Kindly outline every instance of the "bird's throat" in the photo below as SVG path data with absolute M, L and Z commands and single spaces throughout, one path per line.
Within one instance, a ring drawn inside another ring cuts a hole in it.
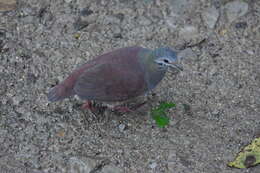
M 144 70 L 145 76 L 144 74 L 145 80 L 149 91 L 155 88 L 156 86 L 163 78 L 167 69 L 165 69 L 159 68 L 158 64 L 154 61 L 155 58 L 153 53 L 150 51 L 151 52 L 146 52 L 146 54 L 143 54 L 142 57 L 142 65 Z

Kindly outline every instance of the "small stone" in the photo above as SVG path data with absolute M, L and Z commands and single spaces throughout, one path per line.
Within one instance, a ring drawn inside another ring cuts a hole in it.
M 156 162 L 152 162 L 154 163 L 149 164 L 149 168 L 154 169 L 157 167 L 157 163 Z
M 247 22 L 239 22 L 235 24 L 235 28 L 239 29 L 243 29 L 247 28 L 248 24 L 247 26 Z
M 79 34 L 81 33 L 75 33 L 74 36 L 75 39 L 79 39 L 81 35 Z
M 204 22 L 208 27 L 212 29 L 214 28 L 217 21 L 219 17 L 219 11 L 214 7 L 209 7 L 211 8 L 207 8 L 202 14 L 202 17 L 204 21 Z
M 81 10 L 80 14 L 83 16 L 88 16 L 92 14 L 94 12 L 88 8 L 85 8 Z
M 55 134 L 59 137 L 62 138 L 65 136 L 65 132 L 64 129 L 62 129 L 60 130 Z
M 246 50 L 246 53 L 250 55 L 254 55 L 255 54 L 253 50 Z
M 120 132 L 123 132 L 125 130 L 126 126 L 125 124 L 120 124 L 119 127 L 118 127 Z
M 245 2 L 238 0 L 237 1 L 233 1 L 226 4 L 225 7 L 226 12 L 228 20 L 230 23 L 237 19 L 238 18 L 246 14 L 248 10 L 248 4 Z

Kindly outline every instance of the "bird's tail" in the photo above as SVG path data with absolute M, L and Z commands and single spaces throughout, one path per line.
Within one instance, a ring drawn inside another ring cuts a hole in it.
M 50 90 L 47 96 L 49 101 L 54 102 L 62 100 L 73 95 L 72 93 L 73 93 L 72 89 L 71 89 L 67 87 L 62 83 L 58 85 L 57 85 Z

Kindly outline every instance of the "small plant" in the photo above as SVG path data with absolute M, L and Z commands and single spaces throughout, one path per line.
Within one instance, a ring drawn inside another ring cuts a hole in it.
M 151 110 L 151 115 L 152 117 L 155 121 L 158 127 L 162 128 L 169 124 L 169 116 L 168 118 L 166 114 L 166 110 L 167 110 L 176 106 L 174 103 L 170 102 L 162 102 L 158 107 Z

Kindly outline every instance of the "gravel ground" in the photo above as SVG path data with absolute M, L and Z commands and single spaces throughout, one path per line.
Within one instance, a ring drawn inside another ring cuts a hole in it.
M 0 64 L 0 173 L 32 173 L 53 172 L 84 173 L 90 172 L 115 173 L 127 172 L 186 173 L 259 173 L 259 166 L 247 169 L 236 169 L 227 167 L 227 163 L 232 160 L 239 151 L 255 137 L 260 134 L 260 28 L 260 1 L 256 0 L 214 0 L 210 1 L 202 0 L 48 0 L 41 1 L 28 0 L 19 0 L 16 9 L 6 12 L 0 7 Z M 45 95 L 49 89 L 63 79 L 76 67 L 99 54 L 118 48 L 133 45 L 154 48 L 164 45 L 176 48 L 183 56 L 184 71 L 178 74 L 169 72 L 162 82 L 155 90 L 157 97 L 151 102 L 155 105 L 162 101 L 174 101 L 178 106 L 169 112 L 171 123 L 164 130 L 156 127 L 147 110 L 123 115 L 108 113 L 101 117 L 94 117 L 90 112 L 79 109 L 83 101 L 73 98 L 57 103 L 49 103 Z

